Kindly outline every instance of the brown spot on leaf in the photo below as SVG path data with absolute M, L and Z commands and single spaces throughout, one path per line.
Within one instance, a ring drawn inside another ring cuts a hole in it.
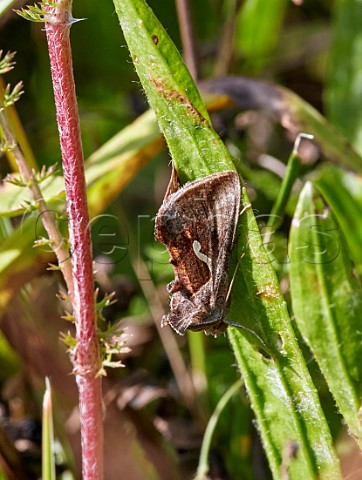
M 210 126 L 208 120 L 204 118 L 202 114 L 198 111 L 186 96 L 176 90 L 170 89 L 166 86 L 161 78 L 155 79 L 149 77 L 151 81 L 155 87 L 161 94 L 166 100 L 173 101 L 177 101 L 186 107 L 187 109 L 198 121 L 206 126 Z

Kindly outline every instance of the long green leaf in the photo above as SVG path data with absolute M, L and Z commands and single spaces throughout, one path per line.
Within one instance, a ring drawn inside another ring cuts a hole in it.
M 148 111 L 113 137 L 87 159 L 85 163 L 85 169 L 88 191 L 88 202 L 91 215 L 95 215 L 101 213 L 146 163 L 164 147 L 164 141 L 159 131 L 155 117 L 152 111 Z M 9 183 L 4 183 L 0 190 L 0 216 L 17 216 L 25 213 L 29 203 L 34 203 L 29 189 L 23 186 L 19 186 Z M 39 184 L 44 198 L 48 204 L 58 199 L 64 199 L 64 177 L 53 175 Z
M 298 445 L 298 454 L 288 462 L 289 479 L 309 478 L 339 479 L 340 475 L 328 428 L 314 387 L 294 337 L 285 303 L 279 289 L 275 273 L 262 246 L 262 242 L 252 210 L 250 209 L 242 217 L 239 239 L 239 255 L 244 255 L 241 264 L 241 272 L 236 278 L 230 315 L 233 320 L 243 320 L 243 330 L 229 328 L 231 341 L 241 370 L 244 376 L 252 404 L 257 416 L 261 434 L 274 477 L 281 478 L 284 451 L 292 443 Z M 207 114 L 190 76 L 173 44 L 149 8 L 143 0 L 114 0 L 115 7 L 136 68 L 151 105 L 165 136 L 182 182 L 233 166 L 229 154 L 212 128 Z M 244 191 L 243 204 L 250 203 Z M 240 312 L 245 315 L 241 319 Z
M 282 471 L 284 467 L 288 469 L 289 479 L 340 479 L 340 473 L 329 430 L 314 386 L 296 341 L 284 299 L 280 292 L 275 272 L 265 251 L 254 215 L 251 210 L 247 210 L 241 218 L 238 256 L 244 254 L 240 266 L 241 274 L 237 276 L 230 316 L 239 320 L 249 332 L 229 327 L 229 337 L 233 347 L 239 367 L 242 373 L 257 420 L 260 433 L 273 475 L 275 479 L 282 478 Z M 297 448 L 298 452 L 295 458 L 289 458 L 287 466 L 282 464 L 285 453 L 294 444 Z M 253 342 L 252 337 L 257 335 L 261 342 Z
M 293 309 L 298 327 L 314 355 L 342 414 L 350 430 L 362 448 L 362 426 L 359 416 L 362 373 L 362 334 L 361 329 L 362 307 L 362 286 L 354 274 L 352 264 L 347 255 L 345 243 L 342 233 L 328 205 L 311 183 L 307 183 L 301 194 L 292 225 L 290 240 L 290 278 Z
M 141 168 L 145 165 L 165 147 L 164 139 L 161 135 L 153 112 L 150 109 L 113 137 L 87 159 L 86 166 L 87 193 L 90 212 L 92 216 L 102 213 L 119 194 L 123 189 L 137 174 Z
M 235 169 L 228 151 L 211 126 L 210 119 L 199 93 L 195 86 L 190 74 L 185 66 L 179 53 L 169 38 L 165 30 L 153 14 L 152 10 L 142 1 L 124 1 L 116 0 L 114 3 L 133 61 L 150 104 L 154 111 L 167 142 L 180 179 L 183 182 L 224 170 Z

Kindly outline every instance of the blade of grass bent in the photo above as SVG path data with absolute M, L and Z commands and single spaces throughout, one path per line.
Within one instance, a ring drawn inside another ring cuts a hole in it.
M 273 227 L 276 229 L 281 225 L 284 216 L 285 210 L 294 182 L 299 174 L 302 163 L 302 160 L 298 153 L 299 144 L 302 138 L 312 138 L 314 137 L 304 134 L 300 134 L 297 138 L 292 152 L 288 160 L 286 171 L 276 200 L 272 208 L 270 216 L 268 220 L 268 228 Z
M 212 440 L 212 436 L 214 432 L 219 418 L 223 410 L 233 395 L 237 393 L 240 389 L 242 385 L 242 381 L 238 380 L 229 388 L 221 398 L 218 403 L 210 419 L 206 428 L 203 440 L 200 454 L 199 463 L 196 476 L 194 480 L 203 480 L 206 478 L 208 470 L 208 457 Z

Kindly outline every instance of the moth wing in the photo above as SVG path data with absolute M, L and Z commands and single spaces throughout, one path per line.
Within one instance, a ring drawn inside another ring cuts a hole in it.
M 228 281 L 228 272 L 230 259 L 240 212 L 240 180 L 236 172 L 230 171 L 224 173 L 223 185 L 214 185 L 214 193 L 217 200 L 214 205 L 213 215 L 209 217 L 210 229 L 212 233 L 212 250 L 217 255 L 211 255 L 212 263 L 212 271 L 213 287 L 217 297 L 222 296 L 226 296 Z M 224 288 L 220 288 L 222 283 Z
M 194 294 L 211 279 L 216 296 L 221 284 L 227 276 L 228 265 L 239 214 L 240 202 L 240 179 L 235 171 L 227 171 L 207 176 L 187 184 L 176 192 L 169 195 L 160 209 L 156 217 L 155 238 L 168 246 L 175 272 L 175 281 L 171 290 L 185 289 L 190 295 Z
M 199 258 L 195 252 L 194 247 L 194 243 L 200 241 L 201 236 L 208 243 L 208 231 L 199 219 L 205 216 L 205 209 L 197 188 L 194 190 L 193 183 L 187 185 L 180 189 L 176 193 L 170 194 L 161 207 L 157 215 L 155 225 L 155 239 L 165 244 L 169 251 L 171 257 L 170 261 L 174 267 L 175 279 L 172 283 L 169 289 L 171 294 L 180 290 L 190 297 L 196 293 L 211 277 L 211 271 L 206 263 Z

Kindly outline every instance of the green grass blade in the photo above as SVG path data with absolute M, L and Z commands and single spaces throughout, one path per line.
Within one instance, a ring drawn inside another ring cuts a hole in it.
M 361 357 L 362 353 L 362 334 L 361 330 L 362 304 L 362 290 L 360 282 L 355 278 L 352 265 L 346 253 L 345 241 L 328 205 L 311 183 L 307 183 L 302 192 L 293 221 L 290 240 L 290 277 L 293 308 L 298 327 L 314 355 L 342 414 L 350 430 L 362 447 L 362 427 L 359 416 L 362 373 Z
M 102 212 L 116 198 L 119 193 L 144 165 L 164 147 L 164 140 L 160 134 L 155 117 L 152 111 L 148 111 L 113 137 L 87 159 L 85 163 L 85 168 L 89 208 L 92 216 Z M 26 210 L 29 203 L 33 205 L 32 195 L 27 187 L 5 183 L 0 191 L 0 216 L 15 216 L 23 214 Z M 64 180 L 62 176 L 53 175 L 39 184 L 44 198 L 47 203 L 53 202 L 57 199 L 64 199 Z
M 43 405 L 42 432 L 42 480 L 56 480 L 55 467 L 54 444 L 53 415 L 51 393 L 51 386 L 48 378 L 46 378 L 46 389 L 44 394 Z
M 292 152 L 288 160 L 286 171 L 282 183 L 276 200 L 272 208 L 268 223 L 268 227 L 272 227 L 275 229 L 279 227 L 283 220 L 285 210 L 293 185 L 299 174 L 302 163 L 302 160 L 299 155 L 298 152 L 299 145 L 302 138 L 312 138 L 314 137 L 304 134 L 300 134 L 297 138 Z
M 221 398 L 218 403 L 209 421 L 206 429 L 204 435 L 200 454 L 199 463 L 195 480 L 203 480 L 206 478 L 208 471 L 208 457 L 210 449 L 212 438 L 214 432 L 219 418 L 222 412 L 227 404 L 234 394 L 236 394 L 240 389 L 242 385 L 242 381 L 238 380 L 229 388 Z

